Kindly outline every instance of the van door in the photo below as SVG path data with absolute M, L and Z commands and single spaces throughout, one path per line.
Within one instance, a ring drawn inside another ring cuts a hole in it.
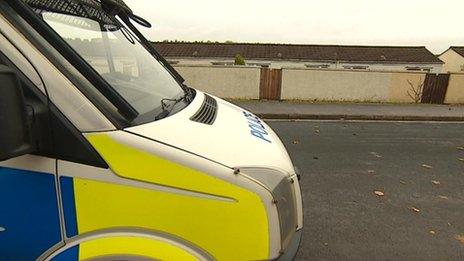
M 45 77 L 36 70 L 35 60 L 22 54 L 0 33 L 0 62 L 15 71 L 21 82 L 27 106 L 33 110 L 32 130 L 37 149 L 32 155 L 25 155 L 0 162 L 0 260 L 34 260 L 63 246 L 66 241 L 60 191 L 60 184 L 58 183 L 57 164 L 58 159 L 81 164 L 106 168 L 108 167 L 87 141 L 82 134 L 64 114 L 58 109 L 47 95 L 47 81 L 42 81 Z M 46 70 L 49 75 L 57 75 L 58 69 Z M 67 86 L 62 86 L 62 91 L 66 91 Z
M 56 157 L 44 155 L 26 155 L 0 162 L 0 260 L 34 260 L 44 252 L 56 245 L 61 244 L 62 238 L 57 184 Z M 24 75 L 20 73 L 18 69 L 14 67 L 20 78 L 28 107 L 32 103 L 36 104 L 35 108 L 40 108 L 46 111 L 47 106 L 45 96 L 41 97 L 38 89 L 34 92 L 30 83 L 26 82 Z M 46 128 L 47 121 L 37 112 L 37 119 L 32 125 L 32 132 L 44 133 L 38 129 Z M 0 52 L 0 64 L 13 68 L 8 59 L 3 52 Z M 37 142 L 44 152 L 47 151 L 47 137 L 43 136 Z M 5 44 L 0 42 L 3 49 Z
M 31 155 L 26 155 L 6 161 L 0 163 L 0 260 L 35 260 L 44 252 L 61 242 L 60 216 L 59 214 L 56 181 L 56 159 Z

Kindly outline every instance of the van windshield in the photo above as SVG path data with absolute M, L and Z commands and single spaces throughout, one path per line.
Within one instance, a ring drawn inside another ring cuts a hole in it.
M 94 19 L 83 16 L 47 10 L 39 10 L 35 8 L 36 12 L 40 14 L 45 22 L 52 28 L 93 68 L 131 105 L 135 108 L 140 115 L 150 115 L 151 119 L 155 121 L 155 116 L 163 112 L 166 106 L 166 101 L 179 100 L 184 94 L 184 90 L 169 72 L 140 42 L 135 35 L 120 23 L 118 19 L 108 16 L 104 19 Z

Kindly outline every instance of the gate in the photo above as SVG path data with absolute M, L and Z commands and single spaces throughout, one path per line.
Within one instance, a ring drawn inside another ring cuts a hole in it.
M 450 77 L 450 74 L 427 74 L 424 83 L 423 91 L 422 96 L 421 103 L 438 104 L 442 104 L 444 103 L 447 90 Z
M 281 96 L 282 76 L 282 69 L 277 69 L 261 68 L 260 91 L 260 99 L 269 100 L 280 100 Z

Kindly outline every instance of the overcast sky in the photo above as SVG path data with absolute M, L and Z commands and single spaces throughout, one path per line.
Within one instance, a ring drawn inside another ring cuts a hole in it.
M 398 45 L 407 45 L 426 46 L 433 52 L 438 53 L 443 51 L 451 45 L 464 45 L 463 15 L 464 1 L 459 0 L 312 0 L 147 0 L 125 0 L 131 6 L 135 13 L 149 20 L 154 26 L 148 30 L 143 30 L 150 40 L 186 40 L 190 41 L 201 40 L 245 42 L 317 44 Z

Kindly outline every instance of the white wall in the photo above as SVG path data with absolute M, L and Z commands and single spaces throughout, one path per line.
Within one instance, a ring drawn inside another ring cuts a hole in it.
M 175 69 L 184 77 L 187 85 L 222 98 L 249 99 L 259 99 L 260 72 L 260 68 L 248 67 L 241 67 L 235 66 L 231 67 L 211 66 L 175 66 Z
M 457 74 L 451 74 L 449 83 L 448 88 L 445 99 L 445 103 L 458 104 L 464 104 L 464 74 L 459 74 L 455 73 Z
M 309 70 L 287 69 L 283 71 L 282 94 L 282 99 L 287 100 L 304 100 L 327 101 L 377 101 L 384 102 L 388 101 L 389 95 L 389 89 L 391 78 L 390 73 L 376 72 L 359 72 L 323 70 Z

